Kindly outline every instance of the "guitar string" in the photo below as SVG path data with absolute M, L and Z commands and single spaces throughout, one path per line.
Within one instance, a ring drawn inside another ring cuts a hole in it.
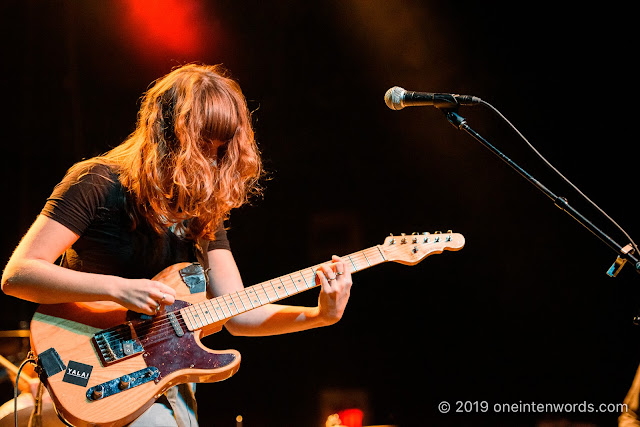
M 310 286 L 303 272 L 307 270 L 315 271 L 320 268 L 320 264 L 252 286 L 236 292 L 200 302 L 177 310 L 171 313 L 181 313 L 176 318 L 179 326 L 189 331 L 184 311 L 190 313 L 194 319 L 206 326 L 268 303 L 282 299 L 317 286 L 314 277 L 308 277 L 314 283 Z M 152 333 L 159 338 L 145 341 L 146 345 L 153 345 L 166 339 L 163 334 L 174 329 L 169 318 L 169 313 L 165 313 L 160 317 L 154 317 L 151 322 L 144 321 L 133 327 L 137 336 L 147 336 Z M 344 257 L 351 261 L 354 273 L 371 266 L 371 260 L 375 260 L 373 266 L 385 261 L 379 247 L 375 246 Z M 125 325 L 121 325 L 108 332 L 109 328 L 103 332 L 110 338 L 106 342 L 110 346 L 125 337 L 130 337 L 130 329 Z M 291 276 L 301 275 L 307 288 L 300 290 Z M 212 305 L 214 300 L 222 313 L 222 318 L 216 311 L 214 306 L 214 311 L 208 310 L 202 311 L 202 305 Z M 280 297 L 273 282 L 279 280 L 283 285 L 286 296 Z M 253 304 L 248 293 L 253 291 L 258 298 L 257 305 Z M 270 297 L 264 286 L 271 287 L 276 299 Z M 241 293 L 245 296 L 252 308 L 246 308 Z M 234 299 L 234 294 L 243 306 L 243 310 L 239 310 L 238 306 Z M 225 304 L 230 315 L 226 315 L 221 305 L 220 300 Z M 214 313 L 218 320 L 209 321 L 207 317 L 213 318 L 209 313 Z M 205 322 L 203 322 L 198 310 L 202 312 Z M 234 314 L 230 306 L 235 306 L 236 313 Z M 227 296 L 231 301 L 231 305 L 225 300 Z M 287 285 L 290 289 L 293 284 L 292 292 L 288 292 Z M 381 260 L 375 262 L 376 257 Z M 118 333 L 118 331 L 125 331 L 125 333 Z M 267 302 L 262 302 L 263 298 Z
M 303 270 L 258 284 L 235 293 L 242 304 L 242 298 L 239 294 L 252 290 L 256 293 L 259 302 L 258 305 L 253 305 L 247 295 L 247 301 L 252 304 L 252 308 L 274 301 L 264 288 L 265 284 L 272 287 L 277 298 L 278 295 L 272 282 L 280 280 L 283 284 L 286 295 L 275 300 L 282 299 L 294 294 L 317 286 L 313 277 L 309 277 L 309 281 L 313 280 L 313 285 L 305 287 L 305 289 L 299 290 L 290 276 L 298 274 L 307 282 L 305 277 L 303 271 L 310 270 L 314 272 L 321 266 L 317 265 Z M 153 345 L 166 339 L 162 334 L 168 331 L 172 333 L 173 327 L 167 313 L 160 317 L 156 317 L 150 322 L 144 321 L 134 326 L 137 336 L 147 336 L 152 333 L 158 338 L 145 341 L 145 345 Z M 188 311 L 192 312 L 198 309 L 203 304 L 209 303 L 214 299 L 220 307 L 219 299 L 222 299 L 231 316 L 226 315 L 223 310 L 223 318 L 216 314 L 217 319 L 206 324 L 211 324 L 236 315 L 249 309 L 238 311 L 237 306 L 233 300 L 232 294 L 227 294 L 236 308 L 237 313 L 235 315 L 225 300 L 225 296 L 218 297 L 195 304 L 176 310 L 176 312 Z M 377 247 L 373 247 L 345 257 L 350 259 L 354 264 L 354 272 L 370 266 L 370 261 L 364 252 L 369 252 L 370 257 L 373 253 L 378 252 Z M 109 332 L 105 331 L 108 335 L 107 343 L 110 347 L 121 339 L 126 337 L 130 337 L 130 329 L 125 325 L 120 325 Z M 184 318 L 185 314 L 181 313 L 182 315 L 176 318 L 180 326 L 188 330 L 189 329 Z M 363 264 L 360 268 L 356 268 L 356 264 Z M 291 291 L 287 292 L 287 284 Z M 264 298 L 267 302 L 261 303 Z M 199 313 L 197 317 L 200 322 Z
M 155 318 L 151 323 L 144 322 L 135 326 L 136 335 L 146 337 L 153 333 L 156 339 L 150 339 L 144 342 L 147 345 L 152 345 L 166 339 L 164 333 L 173 329 L 171 322 L 168 318 L 168 313 L 159 318 Z M 264 284 L 271 285 L 273 291 L 278 298 L 278 295 L 272 282 L 279 279 L 283 284 L 288 297 L 291 293 L 287 291 L 287 284 L 290 288 L 292 284 L 297 292 L 294 293 L 301 292 L 299 290 L 290 276 L 298 274 L 304 278 L 306 284 L 307 282 L 303 272 L 303 270 L 286 276 L 256 285 L 250 288 L 257 294 L 259 307 L 261 301 L 260 296 L 267 300 L 268 303 L 272 301 L 268 293 L 264 288 Z M 354 271 L 370 266 L 370 262 L 364 252 L 369 252 L 370 257 L 374 251 L 375 253 L 378 247 L 374 247 L 348 256 L 349 260 L 354 263 Z M 123 328 L 116 328 L 116 330 L 109 333 L 107 343 L 111 347 L 121 338 L 125 336 L 130 337 L 129 330 L 126 326 Z M 190 311 L 193 317 L 201 321 L 199 313 L 193 316 L 193 311 L 199 309 L 202 303 L 198 303 L 175 311 L 183 312 L 186 308 L 186 311 Z M 184 312 L 180 317 L 175 317 L 178 319 L 178 323 L 182 328 L 189 329 L 184 318 L 185 314 Z M 227 302 L 224 295 L 222 299 L 232 317 L 234 315 L 233 311 Z M 243 305 L 241 291 L 236 292 L 236 296 Z M 205 310 L 204 316 L 206 320 L 207 324 L 216 323 L 208 320 L 206 314 L 210 312 Z M 228 317 L 222 310 L 224 315 L 221 319 L 216 313 L 217 321 L 221 321 Z M 229 298 L 237 310 L 237 305 L 233 300 L 233 294 L 229 294 Z M 362 263 L 363 259 L 368 263 L 359 268 L 356 265 L 356 261 L 358 264 Z M 308 269 L 313 271 L 320 267 L 318 265 L 308 268 Z M 255 306 L 247 296 L 247 300 L 252 306 L 253 309 Z M 312 286 L 307 286 L 306 290 L 316 286 L 314 281 Z M 118 333 L 119 330 L 125 331 L 124 335 Z M 215 299 L 220 307 L 219 297 Z M 208 300 L 203 302 L 206 303 L 212 300 Z M 312 280 L 311 276 L 308 280 Z

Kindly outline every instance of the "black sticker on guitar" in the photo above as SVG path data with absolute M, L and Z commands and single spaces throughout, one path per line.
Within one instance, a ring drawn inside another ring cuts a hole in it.
M 63 382 L 66 382 L 84 387 L 86 386 L 89 380 L 92 370 L 92 366 L 73 361 L 69 361 L 65 374 L 63 378 Z

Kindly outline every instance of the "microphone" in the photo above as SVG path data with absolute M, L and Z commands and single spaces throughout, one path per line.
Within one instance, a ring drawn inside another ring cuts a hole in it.
M 474 96 L 442 93 L 435 93 L 408 91 L 400 87 L 396 86 L 389 89 L 386 93 L 384 98 L 387 106 L 393 110 L 399 110 L 409 106 L 433 106 L 437 108 L 454 108 L 460 105 L 474 105 L 483 101 L 479 98 Z

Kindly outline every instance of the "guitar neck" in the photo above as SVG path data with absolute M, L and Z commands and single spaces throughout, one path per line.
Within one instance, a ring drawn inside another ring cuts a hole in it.
M 315 280 L 316 271 L 320 268 L 320 264 L 248 287 L 242 290 L 210 299 L 191 305 L 180 310 L 183 318 L 188 329 L 193 331 L 224 320 L 258 307 L 284 299 L 317 286 Z M 379 244 L 373 247 L 342 257 L 348 270 L 354 273 L 387 261 Z

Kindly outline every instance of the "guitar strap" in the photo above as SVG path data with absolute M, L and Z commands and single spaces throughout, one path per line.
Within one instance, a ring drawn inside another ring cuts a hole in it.
M 198 239 L 195 243 L 195 248 L 196 256 L 204 271 L 205 280 L 207 285 L 209 284 L 209 278 L 208 274 L 210 270 L 208 259 L 208 251 L 209 241 L 205 239 Z

